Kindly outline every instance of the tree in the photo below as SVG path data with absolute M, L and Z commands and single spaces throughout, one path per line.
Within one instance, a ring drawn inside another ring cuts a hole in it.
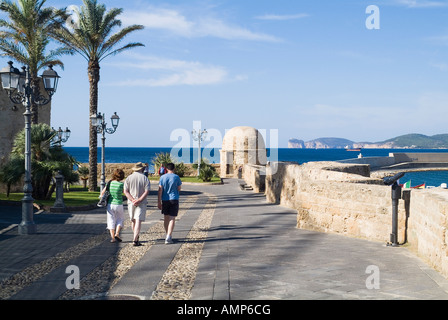
M 64 22 L 65 14 L 65 10 L 58 10 L 54 8 L 44 8 L 45 0 L 18 0 L 16 4 L 9 0 L 3 0 L 0 4 L 0 10 L 8 15 L 8 19 L 0 19 L 0 50 L 3 51 L 3 55 L 7 56 L 19 63 L 30 67 L 31 87 L 35 97 L 40 97 L 40 79 L 37 73 L 46 66 L 55 65 L 63 68 L 63 63 L 57 58 L 65 54 L 70 54 L 71 50 L 65 47 L 62 47 L 51 50 L 47 53 L 46 49 L 51 40 L 50 33 L 61 26 Z M 36 103 L 32 102 L 31 107 L 33 124 L 38 124 L 38 107 Z
M 52 186 L 53 178 L 56 172 L 60 172 L 64 175 L 66 182 L 73 183 L 79 181 L 79 176 L 73 172 L 73 166 L 76 160 L 64 151 L 62 147 L 51 143 L 56 133 L 51 127 L 45 124 L 38 124 L 31 127 L 31 145 L 32 167 L 32 176 L 33 198 L 39 200 L 49 199 L 54 189 L 54 182 Z M 25 130 L 23 130 L 16 135 L 14 142 L 14 146 L 9 161 L 0 170 L 0 181 L 8 184 L 8 192 L 11 185 L 20 181 L 25 172 L 24 168 Z
M 154 158 L 152 159 L 152 163 L 154 167 L 155 171 L 155 173 L 158 173 L 159 169 L 163 166 L 166 167 L 167 164 L 176 162 L 172 159 L 172 158 L 170 153 L 166 153 L 163 152 L 156 154 Z
M 83 182 L 83 187 L 86 188 L 87 188 L 87 182 L 89 178 L 89 171 L 88 167 L 87 167 L 82 166 L 78 168 L 78 173 L 80 177 L 80 178 Z
M 175 165 L 175 170 L 176 174 L 180 177 L 184 176 L 187 169 L 184 163 L 183 162 L 179 162 L 175 159 L 173 159 L 170 153 L 162 153 L 164 152 L 154 155 L 156 156 L 152 159 L 152 163 L 154 167 L 155 171 L 155 173 L 158 173 L 159 168 L 163 165 L 165 166 L 170 163 L 176 164 Z
M 209 182 L 211 181 L 213 177 L 217 177 L 218 175 L 215 168 L 210 164 L 208 159 L 202 157 L 201 162 L 200 170 L 198 178 L 199 179 L 205 182 Z M 198 166 L 198 163 L 193 163 L 192 168 L 197 170 Z
M 98 84 L 100 80 L 100 62 L 109 56 L 113 56 L 127 50 L 144 45 L 140 43 L 129 43 L 123 46 L 119 46 L 119 43 L 132 32 L 145 28 L 140 25 L 133 25 L 123 28 L 112 35 L 112 30 L 116 27 L 121 27 L 121 21 L 116 18 L 123 12 L 123 9 L 116 8 L 106 11 L 106 7 L 102 4 L 98 4 L 96 0 L 83 0 L 83 5 L 80 10 L 74 10 L 77 17 L 75 27 L 70 29 L 66 26 L 54 30 L 52 37 L 57 40 L 77 53 L 87 60 L 88 64 L 88 75 L 90 87 L 90 95 L 89 124 L 91 115 L 96 115 L 98 111 Z M 97 188 L 97 131 L 90 123 L 89 146 L 89 190 L 94 192 Z

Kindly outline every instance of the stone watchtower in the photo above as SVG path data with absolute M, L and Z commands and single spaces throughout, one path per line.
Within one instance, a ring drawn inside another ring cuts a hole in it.
M 235 127 L 227 132 L 223 140 L 221 154 L 221 170 L 220 175 L 222 178 L 229 177 L 238 177 L 238 169 L 246 164 L 261 165 L 266 165 L 267 161 L 267 156 L 265 142 L 263 137 L 257 129 L 249 127 Z

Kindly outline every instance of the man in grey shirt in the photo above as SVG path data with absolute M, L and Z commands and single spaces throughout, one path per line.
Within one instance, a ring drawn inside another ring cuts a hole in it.
M 139 239 L 139 235 L 141 227 L 141 223 L 145 221 L 146 219 L 147 197 L 150 191 L 150 181 L 143 173 L 145 167 L 143 163 L 139 162 L 131 169 L 135 172 L 125 180 L 124 187 L 124 192 L 128 200 L 128 210 L 132 224 L 133 236 L 133 246 L 141 246 Z

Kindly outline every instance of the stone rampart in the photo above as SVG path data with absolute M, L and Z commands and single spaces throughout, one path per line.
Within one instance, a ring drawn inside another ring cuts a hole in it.
M 440 188 L 435 189 L 413 190 L 410 196 L 410 214 L 408 232 L 408 240 L 411 249 L 428 262 L 433 267 L 438 270 L 448 278 L 448 230 L 447 232 L 448 221 L 447 217 L 448 213 L 448 191 Z
M 355 237 L 381 241 L 389 241 L 391 230 L 391 216 L 392 204 L 390 187 L 384 186 L 383 181 L 379 179 L 369 178 L 369 168 L 365 165 L 359 165 L 318 162 L 301 165 L 276 163 L 266 167 L 266 196 L 268 202 L 281 204 L 298 210 L 297 226 L 301 228 L 325 232 L 336 233 Z M 404 230 L 406 214 L 404 204 L 400 204 L 400 218 L 399 238 L 404 242 Z
M 301 165 L 289 163 L 271 163 L 266 167 L 265 186 L 265 194 L 268 202 L 280 204 L 297 210 L 297 227 L 322 232 L 335 233 L 348 236 L 389 243 L 392 230 L 392 210 L 391 187 L 385 186 L 382 179 L 371 178 L 369 166 L 360 164 L 343 164 L 335 162 L 315 162 Z M 447 229 L 448 199 L 448 191 L 438 188 L 427 190 L 403 190 L 403 199 L 399 201 L 398 240 L 400 244 L 406 243 L 409 248 L 448 278 L 448 233 Z M 245 177 L 256 172 L 245 166 Z M 253 184 L 257 180 L 253 179 L 245 182 Z
M 258 192 L 257 193 L 266 191 L 265 190 L 265 177 L 266 175 L 265 166 L 261 166 L 257 165 L 248 164 L 244 166 L 242 179 L 243 178 L 247 184 L 253 187 L 254 192 Z

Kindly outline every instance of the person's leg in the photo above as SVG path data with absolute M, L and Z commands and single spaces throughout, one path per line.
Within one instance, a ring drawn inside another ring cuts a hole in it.
M 116 222 L 115 235 L 114 237 L 116 240 L 121 242 L 120 233 L 123 227 L 124 223 L 124 210 L 123 205 L 118 205 L 115 211 L 116 217 Z
M 134 226 L 134 237 L 133 242 L 134 240 L 134 246 L 141 246 L 141 244 L 139 241 L 139 236 L 141 229 L 141 225 L 146 219 L 146 204 L 140 204 L 139 206 L 135 208 L 134 216 L 136 220 Z
M 128 203 L 128 210 L 129 216 L 131 223 L 131 228 L 133 233 L 134 233 L 135 225 L 136 221 L 134 217 L 135 209 L 135 207 L 131 204 L 133 203 Z
M 111 237 L 111 242 L 114 242 L 115 240 L 115 220 L 114 213 L 112 210 L 111 205 L 108 205 L 107 208 L 107 229 L 109 230 Z
M 133 240 L 134 246 L 138 246 L 141 245 L 139 241 L 139 235 L 141 228 L 141 221 L 137 219 L 134 224 L 133 231 Z
M 169 217 L 168 215 L 164 215 L 164 227 L 166 235 L 168 234 L 169 221 L 168 217 Z
M 164 222 L 166 234 L 166 239 L 170 239 L 172 238 L 172 234 L 174 230 L 175 225 L 175 221 L 176 217 L 165 215 L 164 218 Z
M 115 240 L 115 230 L 113 229 L 109 229 L 111 238 L 111 242 L 115 242 L 116 238 Z

